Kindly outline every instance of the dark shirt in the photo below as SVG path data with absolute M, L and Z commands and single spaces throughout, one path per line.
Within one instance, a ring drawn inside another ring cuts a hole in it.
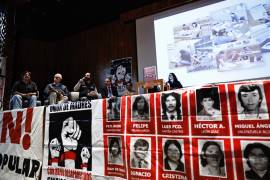
M 95 91 L 96 87 L 95 84 L 90 82 L 91 83 L 88 83 L 84 81 L 83 82 L 80 87 L 79 92 L 79 97 L 87 97 L 87 94 L 92 91 Z
M 165 163 L 164 167 L 165 165 L 165 170 L 174 170 L 172 169 L 171 168 L 169 164 L 169 160 L 166 156 L 164 163 Z M 179 163 L 177 167 L 174 171 L 184 171 L 184 165 L 180 160 Z
M 51 83 L 52 84 L 48 84 L 45 88 L 44 91 L 44 95 L 46 99 L 47 99 L 50 94 L 50 90 L 55 89 L 60 91 L 63 96 L 69 96 L 69 92 L 66 86 L 60 83 L 59 84 Z
M 105 87 L 100 90 L 100 91 L 102 98 L 108 98 L 108 89 L 109 88 Z M 116 87 L 115 86 L 111 86 L 112 94 L 112 95 L 117 97 L 118 96 L 118 92 Z
M 23 94 L 28 93 L 32 93 L 36 92 L 37 94 L 38 89 L 36 83 L 32 81 L 31 81 L 28 83 L 27 84 L 22 81 L 16 81 L 13 86 L 12 90 L 12 94 L 14 94 L 14 92 L 25 93 Z
M 183 88 L 182 84 L 178 81 L 174 81 L 172 82 L 170 81 L 166 82 L 170 85 L 170 89 L 173 90 L 174 89 L 178 89 Z
M 252 170 L 247 171 L 245 172 L 246 178 L 248 180 L 270 180 L 270 171 L 268 170 L 263 177 L 258 176 L 257 173 L 256 173 Z
M 169 120 L 170 118 L 166 115 L 168 114 L 163 114 L 162 116 L 162 120 Z M 182 118 L 181 114 L 177 113 L 177 117 L 173 117 L 177 120 L 181 120 Z M 172 118 L 172 117 L 171 116 L 171 118 Z
M 148 91 L 148 93 L 151 93 L 160 92 L 160 90 L 158 86 L 154 86 L 153 88 L 149 88 Z

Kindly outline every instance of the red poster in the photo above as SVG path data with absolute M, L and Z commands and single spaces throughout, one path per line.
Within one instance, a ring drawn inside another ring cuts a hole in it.
M 229 84 L 228 87 L 230 103 L 231 116 L 232 122 L 233 135 L 238 136 L 270 136 L 270 121 L 268 112 L 270 107 L 270 81 L 259 81 L 253 82 L 244 82 L 232 84 Z
M 231 146 L 230 139 L 220 138 L 211 138 L 213 139 L 207 138 L 193 138 L 192 143 L 192 147 L 193 161 L 192 159 L 193 166 L 194 178 L 195 180 L 222 179 L 226 179 L 230 180 L 234 179 L 233 162 Z
M 103 125 L 104 133 L 119 133 L 123 134 L 124 132 L 125 123 L 124 121 L 126 106 L 126 102 L 125 97 L 119 98 L 121 97 L 117 97 L 113 99 L 112 98 L 108 99 L 104 99 L 102 100 L 103 102 Z
M 269 165 L 270 159 L 270 140 L 269 138 L 265 139 L 251 139 L 245 138 L 247 139 L 234 139 L 234 151 L 236 163 L 237 175 L 237 180 L 254 179 L 270 179 Z
M 127 98 L 127 133 L 130 134 L 155 134 L 155 129 L 154 102 L 154 94 L 143 94 L 145 95 L 129 96 Z
M 190 143 L 188 138 L 164 137 L 159 137 L 158 140 L 158 166 L 159 164 L 158 171 L 159 179 L 191 179 L 190 152 L 190 147 L 189 145 Z
M 226 136 L 230 135 L 229 127 L 228 114 L 227 102 L 225 86 L 224 84 L 221 84 L 213 86 L 206 86 L 199 89 L 191 90 L 190 93 L 190 111 L 192 131 L 192 135 L 211 136 Z
M 187 92 L 185 91 L 179 90 L 181 91 L 167 92 L 156 94 L 156 112 L 157 122 L 158 134 L 169 135 L 188 135 L 189 133 L 188 113 Z
M 156 179 L 156 169 L 157 171 L 156 164 L 156 141 L 154 136 L 127 136 L 127 152 L 128 174 L 128 179 L 138 179 L 143 180 Z
M 124 146 L 125 148 L 124 136 L 121 135 L 111 136 L 104 135 L 104 147 L 105 171 L 105 175 L 110 176 L 114 176 L 124 178 L 126 178 L 126 171 L 125 167 L 126 167 L 125 153 Z

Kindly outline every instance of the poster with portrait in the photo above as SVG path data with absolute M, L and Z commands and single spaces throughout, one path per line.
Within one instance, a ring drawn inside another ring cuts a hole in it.
M 131 108 L 127 108 L 127 118 L 126 116 L 127 124 L 127 131 L 128 133 L 139 134 L 155 134 L 155 115 L 154 117 L 155 108 L 154 104 L 155 94 L 151 93 L 152 94 L 147 94 L 131 96 L 127 96 L 127 106 Z
M 112 60 L 111 65 L 111 69 L 110 73 L 112 78 L 112 84 L 116 86 L 118 91 L 118 95 L 121 96 L 123 95 L 125 90 L 126 90 L 126 84 L 129 82 L 131 82 L 132 72 L 132 57 L 125 57 L 127 58 L 115 59 L 117 60 Z
M 190 156 L 188 155 L 190 151 L 189 149 L 190 147 L 188 144 L 190 143 L 188 138 L 180 138 L 182 139 L 175 137 L 159 137 L 158 140 L 158 161 L 159 179 L 191 179 L 191 175 Z
M 106 163 L 105 175 L 110 176 L 114 176 L 124 178 L 126 179 L 126 172 L 125 147 L 124 136 L 122 135 L 105 135 L 104 138 L 104 147 L 108 147 L 104 149 L 105 165 Z
M 124 97 L 116 97 L 114 98 L 103 99 L 102 102 L 102 109 L 103 119 L 104 133 L 124 133 L 125 123 L 124 119 L 125 115 L 126 105 L 126 98 Z
M 270 103 L 269 105 L 270 99 L 270 80 L 261 80 L 259 81 L 253 81 L 241 82 L 232 84 L 228 84 L 229 97 L 230 101 L 231 115 L 233 130 L 233 135 L 246 136 L 270 136 L 270 129 L 269 131 L 270 124 L 269 113 Z
M 228 117 L 227 98 L 226 93 L 225 84 L 219 84 L 217 85 L 205 86 L 195 89 L 191 89 L 190 94 L 190 112 L 192 125 L 192 135 L 212 135 L 225 136 L 229 135 L 229 124 Z
M 241 180 L 256 179 L 270 179 L 269 165 L 270 157 L 270 139 L 268 138 L 253 139 L 249 138 L 244 138 L 240 139 L 234 139 L 234 148 L 237 172 L 237 179 Z
M 171 91 L 159 93 L 156 94 L 156 114 L 157 122 L 158 134 L 171 135 L 188 135 L 189 131 L 188 114 L 188 110 L 187 91 L 185 90 L 174 90 L 176 91 Z
M 232 167 L 233 161 L 232 155 L 231 144 L 230 139 L 222 138 L 193 138 L 192 141 L 193 150 L 192 155 L 193 153 L 193 167 L 194 177 L 201 180 L 211 178 L 215 179 L 220 179 L 220 178 L 229 180 L 234 179 L 234 172 Z
M 43 177 L 50 178 L 67 178 L 71 176 L 78 178 L 76 179 L 90 178 L 90 173 L 92 169 L 92 131 L 91 133 L 92 125 L 92 120 L 91 101 L 79 101 L 77 102 L 73 102 L 54 105 L 48 106 L 46 110 L 46 119 L 44 145 L 43 168 Z M 63 173 L 58 173 L 60 171 Z
M 42 107 L 35 107 L 37 108 L 19 109 L 20 110 L 5 111 L 0 113 L 0 132 L 1 136 L 0 155 L 0 179 L 3 180 L 17 179 L 18 180 L 24 179 L 31 180 L 40 179 L 40 173 L 42 166 L 42 136 L 44 108 Z
M 156 169 L 157 171 L 156 164 L 156 141 L 154 136 L 127 136 L 127 141 L 126 143 L 127 147 L 127 151 L 128 173 L 128 179 L 136 178 L 137 179 L 156 179 Z

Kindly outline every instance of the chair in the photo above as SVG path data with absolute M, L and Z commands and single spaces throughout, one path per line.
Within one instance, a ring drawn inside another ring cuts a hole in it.
M 155 86 L 159 87 L 160 91 L 164 91 L 164 83 L 163 79 L 156 79 L 158 80 L 153 80 L 145 82 L 146 81 L 138 81 L 136 84 L 136 93 L 139 94 L 140 94 L 140 90 L 143 89 L 144 91 L 144 93 L 148 93 L 149 88 L 151 88 L 146 84 L 151 84 L 153 88 L 153 86 Z M 166 85 L 167 89 L 165 90 L 168 90 L 168 88 Z

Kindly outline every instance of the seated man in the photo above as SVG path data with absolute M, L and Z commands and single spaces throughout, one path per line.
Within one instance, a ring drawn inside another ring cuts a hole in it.
M 68 101 L 69 92 L 66 86 L 61 83 L 62 79 L 62 75 L 58 73 L 54 75 L 54 82 L 49 84 L 45 87 L 44 94 L 46 100 L 48 100 L 50 105 L 53 104 L 59 103 L 63 103 Z
M 104 85 L 105 85 L 100 91 L 102 98 L 109 98 L 118 96 L 118 92 L 116 87 L 112 85 L 111 79 L 110 78 L 106 78 L 104 81 Z
M 24 71 L 21 76 L 21 80 L 15 82 L 12 89 L 12 95 L 13 95 L 11 99 L 11 109 L 18 109 L 23 108 L 23 103 L 26 99 L 27 101 L 26 107 L 36 107 L 37 97 L 38 93 L 38 89 L 36 83 L 32 81 L 31 80 L 31 72 L 27 71 Z
M 98 93 L 95 85 L 91 80 L 91 74 L 88 72 L 87 72 L 84 77 L 77 82 L 77 83 L 74 87 L 74 91 L 79 92 L 79 96 L 80 100 L 90 100 L 97 99 L 98 97 Z

